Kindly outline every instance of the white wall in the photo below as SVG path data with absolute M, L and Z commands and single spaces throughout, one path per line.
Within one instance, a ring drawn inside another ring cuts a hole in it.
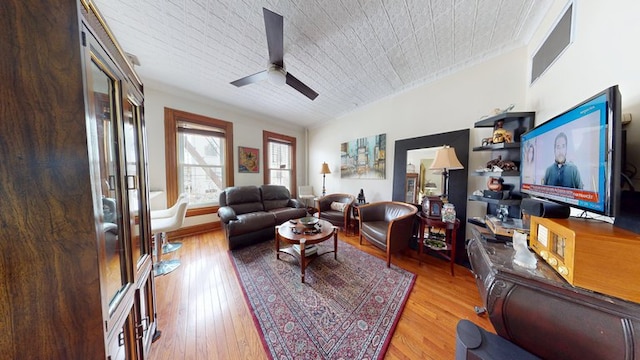
M 164 108 L 166 107 L 233 122 L 234 168 L 234 177 L 235 185 L 263 185 L 264 168 L 262 163 L 264 154 L 262 147 L 262 131 L 265 130 L 290 136 L 296 137 L 297 147 L 297 180 L 305 179 L 306 148 L 305 133 L 302 127 L 294 125 L 275 119 L 269 119 L 255 114 L 244 112 L 224 104 L 215 102 L 205 98 L 157 83 L 146 81 L 144 90 L 145 96 L 145 116 L 149 154 L 149 171 L 150 191 L 166 191 L 166 186 L 164 132 Z M 246 146 L 260 149 L 260 172 L 256 174 L 239 173 L 237 163 L 237 146 Z M 187 226 L 210 221 L 217 221 L 217 216 L 210 215 L 192 218 L 188 218 L 185 222 Z M 167 208 L 165 192 L 152 199 L 152 209 Z
M 623 112 L 631 113 L 634 119 L 628 128 L 628 155 L 631 162 L 640 167 L 640 74 L 639 49 L 636 45 L 640 27 L 637 16 L 640 12 L 640 3 L 633 0 L 616 0 L 612 1 L 583 1 L 576 4 L 576 31 L 573 43 L 555 64 L 533 85 L 529 86 L 529 59 L 565 6 L 564 0 L 555 2 L 527 47 L 520 48 L 460 72 L 366 106 L 308 131 L 308 164 L 305 149 L 305 130 L 253 114 L 245 113 L 221 104 L 157 84 L 145 82 L 145 108 L 150 154 L 149 162 L 151 190 L 165 189 L 163 114 L 165 106 L 234 122 L 234 153 L 238 146 L 262 147 L 261 135 L 263 129 L 294 136 L 298 139 L 298 185 L 309 183 L 319 195 L 322 188 L 321 164 L 326 160 L 333 172 L 326 177 L 327 193 L 343 192 L 355 195 L 363 188 L 368 201 L 391 200 L 394 148 L 394 142 L 398 140 L 473 127 L 473 123 L 496 108 L 503 108 L 512 103 L 516 104 L 515 111 L 536 111 L 536 125 L 542 122 L 611 85 L 619 84 L 623 100 Z M 340 143 L 371 135 L 387 133 L 387 174 L 385 180 L 364 180 L 340 179 Z M 239 174 L 235 165 L 236 185 L 262 184 L 262 174 Z M 469 171 L 483 167 L 489 159 L 486 153 L 470 152 Z M 470 147 L 477 146 L 483 137 L 491 136 L 491 129 L 471 129 Z M 468 193 L 486 186 L 486 179 L 470 175 Z M 484 204 L 469 201 L 467 216 L 481 216 L 484 211 Z
M 621 93 L 623 113 L 631 113 L 633 118 L 631 124 L 627 125 L 627 152 L 629 160 L 636 166 L 640 166 L 640 49 L 637 45 L 640 32 L 640 2 L 632 0 L 616 0 L 612 1 L 581 1 L 574 4 L 576 12 L 574 41 L 554 64 L 532 86 L 527 88 L 527 106 L 536 111 L 536 126 L 610 86 L 618 84 Z M 530 57 L 538 47 L 564 9 L 566 2 L 556 2 L 531 41 L 528 50 Z M 635 187 L 640 187 L 640 176 L 635 181 Z
M 328 192 L 344 192 L 355 194 L 363 187 L 369 201 L 390 200 L 392 194 L 393 148 L 396 140 L 473 127 L 474 122 L 494 108 L 503 108 L 512 103 L 516 104 L 515 111 L 535 111 L 537 125 L 611 85 L 618 84 L 622 95 L 623 112 L 632 114 L 634 119 L 628 127 L 628 160 L 640 168 L 640 56 L 640 49 L 637 45 L 637 37 L 640 32 L 640 2 L 632 0 L 584 1 L 576 3 L 576 24 L 574 41 L 557 62 L 533 85 L 529 87 L 530 58 L 563 10 L 566 1 L 556 1 L 527 46 L 435 82 L 375 103 L 337 119 L 326 125 L 309 130 L 310 164 L 319 164 L 323 161 L 330 162 L 333 173 L 327 177 Z M 387 180 L 370 180 L 362 181 L 339 178 L 339 143 L 372 134 L 387 133 Z M 470 152 L 469 171 L 483 167 L 488 159 L 486 153 Z M 470 147 L 478 146 L 482 138 L 491 135 L 491 129 L 471 129 Z M 470 174 L 468 193 L 486 188 L 486 179 Z M 482 215 L 485 206 L 476 202 L 468 202 L 468 217 Z M 310 171 L 310 181 L 316 186 L 321 183 L 321 178 Z M 639 176 L 635 181 L 635 186 L 640 187 Z
M 318 169 L 324 160 L 330 164 L 332 172 L 327 178 L 327 193 L 342 192 L 356 195 L 362 187 L 368 201 L 390 200 L 392 196 L 395 141 L 410 138 L 469 128 L 482 117 L 496 108 L 504 108 L 512 103 L 516 104 L 515 110 L 529 110 L 523 108 L 526 84 L 526 52 L 524 47 L 444 78 L 435 82 L 371 104 L 322 126 L 309 130 L 310 182 L 317 188 L 321 188 L 322 177 L 314 174 L 314 163 Z M 357 180 L 340 178 L 340 144 L 361 137 L 371 136 L 380 133 L 387 133 L 387 171 L 385 180 Z M 470 157 L 470 170 L 483 167 L 489 159 L 487 153 L 472 153 Z M 482 138 L 491 135 L 491 129 L 473 129 L 471 133 L 470 146 L 479 146 Z M 472 177 L 469 184 L 469 194 L 481 185 L 486 188 L 486 178 Z M 479 216 L 485 212 L 486 204 L 469 204 L 469 210 L 475 207 L 476 215 L 469 212 L 469 216 Z

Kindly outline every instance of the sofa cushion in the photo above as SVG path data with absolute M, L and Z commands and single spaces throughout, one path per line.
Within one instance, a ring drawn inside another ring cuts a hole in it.
M 286 221 L 293 219 L 297 219 L 306 216 L 306 209 L 302 208 L 297 208 L 285 207 L 281 208 L 273 209 L 268 212 L 272 213 L 275 217 L 275 221 L 276 225 L 280 225 Z
M 334 193 L 336 194 L 331 194 L 321 197 L 318 201 L 318 206 L 321 211 L 325 211 L 326 210 L 331 209 L 331 204 L 334 202 L 339 202 L 348 204 L 352 204 L 355 199 L 353 195 L 348 194 Z
M 330 204 L 330 208 L 333 210 L 337 211 L 344 212 L 348 204 L 347 203 L 339 202 L 335 202 L 335 201 Z
M 334 225 L 339 226 L 344 226 L 344 218 L 345 214 L 342 212 L 334 210 L 328 210 L 326 211 L 322 211 L 321 214 L 321 218 L 324 220 L 328 221 Z
M 235 187 L 232 187 L 225 189 L 225 198 L 226 204 L 219 204 L 222 206 L 226 205 L 233 208 L 237 215 L 260 211 L 264 211 L 264 207 L 262 203 L 260 189 L 256 186 L 239 186 Z M 221 195 L 221 201 L 223 198 Z
M 267 211 L 274 209 L 283 208 L 288 206 L 291 196 L 289 190 L 285 186 L 277 185 L 263 185 L 260 187 L 262 194 L 262 199 L 264 206 L 264 210 Z
M 228 236 L 235 236 L 257 231 L 269 227 L 274 227 L 276 224 L 275 217 L 272 213 L 261 211 L 255 212 L 237 215 L 237 219 L 233 220 L 228 223 Z

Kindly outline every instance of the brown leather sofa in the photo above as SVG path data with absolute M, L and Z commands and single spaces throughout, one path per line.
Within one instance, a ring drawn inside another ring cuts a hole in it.
M 338 193 L 329 194 L 318 199 L 317 217 L 329 222 L 333 225 L 342 228 L 346 231 L 348 227 L 351 213 L 351 207 L 355 199 L 354 195 Z M 343 204 L 340 210 L 332 208 L 332 203 L 336 203 Z
M 360 224 L 359 223 L 360 233 L 359 241 L 361 245 L 363 237 L 372 244 L 386 252 L 387 267 L 390 267 L 391 254 L 399 252 L 408 248 L 410 240 L 414 232 L 413 226 L 415 221 L 415 216 L 417 212 L 417 208 L 413 205 L 401 202 L 383 201 L 359 206 Z
M 220 207 L 218 213 L 230 249 L 233 249 L 253 244 L 273 238 L 275 226 L 289 220 L 306 216 L 306 207 L 302 202 L 296 199 L 292 199 L 289 191 L 286 187 L 278 185 L 264 185 L 260 186 L 240 186 L 226 188 L 219 196 Z

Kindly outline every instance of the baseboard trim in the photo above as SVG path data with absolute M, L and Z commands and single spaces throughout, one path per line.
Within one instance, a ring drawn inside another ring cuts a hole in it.
M 187 227 L 183 227 L 177 230 L 168 233 L 168 237 L 172 240 L 189 236 L 192 236 L 205 233 L 216 230 L 221 229 L 220 222 L 208 222 L 210 223 L 205 223 L 191 226 Z

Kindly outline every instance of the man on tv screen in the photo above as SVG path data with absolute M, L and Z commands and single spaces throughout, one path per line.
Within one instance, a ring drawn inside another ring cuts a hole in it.
M 583 185 L 578 169 L 575 164 L 566 161 L 567 149 L 567 137 L 565 133 L 561 132 L 556 137 L 554 143 L 555 162 L 547 168 L 543 180 L 543 184 L 548 185 L 582 189 Z

